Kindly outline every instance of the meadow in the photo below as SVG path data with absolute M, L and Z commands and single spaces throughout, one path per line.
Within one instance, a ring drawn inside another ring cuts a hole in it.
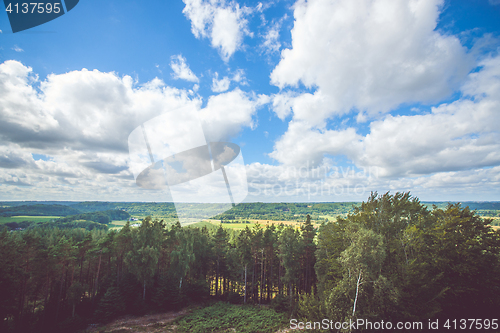
M 18 216 L 4 217 L 0 216 L 0 225 L 13 222 L 17 222 L 18 223 L 26 221 L 33 222 L 46 222 L 50 221 L 54 219 L 58 219 L 60 217 L 58 216 Z

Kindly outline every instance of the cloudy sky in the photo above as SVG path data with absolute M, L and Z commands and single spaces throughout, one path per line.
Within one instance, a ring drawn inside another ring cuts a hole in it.
M 166 191 L 138 188 L 134 178 L 134 166 L 129 154 L 129 134 L 150 120 L 169 118 L 165 131 L 178 138 L 188 137 L 185 133 L 203 133 L 206 142 L 229 141 L 240 146 L 248 181 L 248 201 L 362 201 L 373 191 L 410 191 L 422 200 L 500 201 L 500 0 L 272 0 L 268 1 L 234 0 L 170 0 L 166 1 L 82 0 L 72 11 L 50 22 L 22 32 L 12 33 L 6 12 L 0 13 L 0 200 L 58 200 L 169 201 Z

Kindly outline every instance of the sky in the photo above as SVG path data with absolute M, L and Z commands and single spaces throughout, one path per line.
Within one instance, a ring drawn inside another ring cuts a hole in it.
M 239 168 L 236 177 L 241 181 L 246 175 L 248 194 L 238 199 L 250 202 L 333 202 L 366 200 L 373 190 L 379 193 L 409 191 L 423 201 L 500 201 L 500 0 L 273 0 L 269 1 L 187 0 L 150 1 L 114 0 L 80 0 L 77 6 L 57 19 L 24 31 L 13 33 L 6 12 L 0 14 L 0 200 L 145 201 L 172 201 L 172 194 L 164 189 L 144 189 L 135 181 L 142 168 L 135 162 L 131 134 L 154 125 L 164 130 L 158 137 L 148 136 L 152 146 L 163 134 L 182 143 L 172 153 L 197 146 L 196 142 L 230 142 L 240 147 Z

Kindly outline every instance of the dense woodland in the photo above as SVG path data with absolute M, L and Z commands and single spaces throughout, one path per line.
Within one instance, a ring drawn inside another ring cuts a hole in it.
M 130 214 L 122 210 L 108 210 L 89 213 L 82 213 L 74 215 L 68 215 L 60 218 L 56 218 L 46 221 L 31 221 L 36 219 L 29 216 L 24 217 L 25 220 L 20 222 L 9 222 L 3 224 L 11 230 L 20 230 L 38 228 L 42 227 L 49 228 L 72 229 L 82 228 L 87 230 L 91 230 L 95 229 L 100 230 L 108 230 L 108 224 L 115 220 L 125 220 L 130 218 Z M 30 209 L 34 206 L 26 206 L 16 207 L 15 206 L 15 211 L 20 211 L 25 214 L 35 214 L 38 210 L 48 214 L 52 210 L 49 210 L 55 206 L 55 212 L 59 211 L 59 205 L 35 205 L 43 208 L 42 209 Z M 22 207 L 28 207 L 29 209 L 25 209 Z M 56 215 L 47 215 L 50 216 L 58 216 Z M 11 213 L 14 209 L 10 209 Z
M 223 300 L 232 303 L 267 304 L 294 317 L 312 321 L 326 318 L 337 321 L 361 318 L 370 320 L 399 321 L 464 318 L 497 318 L 500 305 L 500 234 L 492 230 L 475 212 L 456 204 L 430 209 L 408 193 L 374 195 L 354 209 L 347 217 L 324 223 L 316 230 L 308 216 L 298 229 L 285 225 L 247 228 L 240 231 L 230 231 L 220 226 L 214 229 L 183 227 L 178 223 L 167 226 L 163 221 L 148 217 L 136 228 L 126 225 L 120 231 L 88 230 L 77 228 L 38 227 L 20 231 L 0 230 L 0 332 L 73 332 L 98 322 L 104 322 L 122 314 L 140 314 L 178 309 L 189 303 L 203 303 L 213 300 Z

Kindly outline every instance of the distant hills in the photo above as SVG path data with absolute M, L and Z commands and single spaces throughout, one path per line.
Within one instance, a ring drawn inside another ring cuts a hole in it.
M 174 203 L 168 202 L 164 203 L 148 202 L 102 202 L 98 201 L 88 202 L 56 201 L 9 201 L 0 203 L 0 216 L 59 216 L 63 217 L 88 213 L 112 211 L 125 211 L 131 215 L 142 216 L 177 217 Z M 240 203 L 228 211 L 215 217 L 217 219 L 247 218 L 252 219 L 278 219 L 289 220 L 308 214 L 317 216 L 326 215 L 339 215 L 351 212 L 354 206 L 358 206 L 361 202 L 321 202 L 299 203 L 268 203 L 255 202 L 251 203 Z M 500 201 L 468 201 L 460 203 L 462 207 L 468 206 L 471 210 L 477 210 L 480 215 L 486 211 L 495 211 L 500 210 Z M 445 208 L 449 202 L 428 201 L 421 203 L 430 208 L 434 205 L 440 208 Z M 201 209 L 209 209 L 210 204 L 199 204 Z
M 79 210 L 65 205 L 41 202 L 36 204 L 28 205 L 17 205 L 9 207 L 0 208 L 0 216 L 6 217 L 15 216 L 64 216 L 73 215 L 81 213 Z M 5 206 L 1 204 L 0 205 Z

